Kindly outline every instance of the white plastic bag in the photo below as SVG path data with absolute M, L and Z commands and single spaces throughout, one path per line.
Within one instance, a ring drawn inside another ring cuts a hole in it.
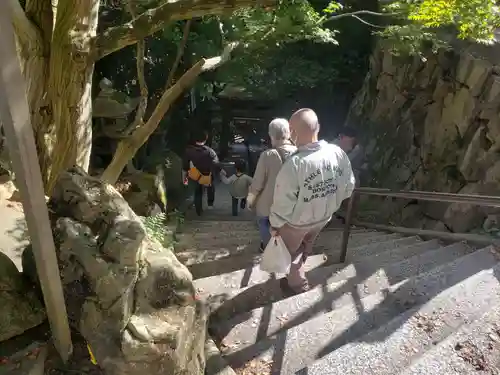
M 273 236 L 265 248 L 260 264 L 260 270 L 271 273 L 288 273 L 291 265 L 291 256 L 284 242 L 280 236 Z

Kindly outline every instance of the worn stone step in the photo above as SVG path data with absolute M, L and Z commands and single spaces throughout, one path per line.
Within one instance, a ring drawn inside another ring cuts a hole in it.
M 498 374 L 500 367 L 500 305 L 490 306 L 488 311 L 471 324 L 465 324 L 460 327 L 459 330 L 442 342 L 424 354 L 408 368 L 403 371 L 401 375 L 467 374 Z
M 369 243 L 370 246 L 355 246 L 353 250 L 348 251 L 347 255 L 347 259 L 356 259 L 361 257 L 365 257 L 374 256 L 381 253 L 385 252 L 389 249 L 387 245 L 390 243 L 391 245 L 390 249 L 400 248 L 405 247 L 419 242 L 422 240 L 417 236 L 412 236 L 406 237 L 396 236 L 394 237 L 389 237 L 384 241 L 380 241 Z M 348 249 L 352 247 L 349 240 Z M 340 247 L 339 250 L 339 256 L 340 254 Z
M 194 279 L 203 278 L 233 272 L 239 270 L 246 269 L 251 265 L 256 266 L 260 263 L 261 253 L 256 250 L 257 244 L 253 250 L 240 252 L 233 255 L 228 252 L 228 255 L 215 260 L 202 262 L 200 258 L 187 258 L 191 255 L 187 256 L 183 254 L 179 257 L 188 267 Z M 416 243 L 420 240 L 416 237 L 405 237 L 403 238 L 380 243 L 369 244 L 379 252 L 391 248 L 397 248 Z M 341 249 L 338 247 L 330 251 L 326 252 L 327 258 L 326 264 L 333 264 L 339 262 Z M 349 259 L 354 259 L 364 255 L 362 250 L 358 254 L 355 247 L 349 254 Z M 321 252 L 321 248 L 314 248 L 315 253 Z M 356 241 L 350 243 L 356 245 Z
M 360 258 L 359 262 L 347 266 L 336 274 L 329 277 L 325 285 L 320 285 L 305 293 L 279 301 L 270 306 L 265 306 L 233 318 L 228 321 L 214 324 L 212 331 L 219 341 L 224 340 L 244 342 L 246 346 L 253 344 L 260 338 L 272 335 L 283 329 L 287 329 L 302 323 L 331 309 L 341 307 L 343 303 L 354 304 L 349 295 L 349 291 L 355 291 L 359 299 L 365 297 L 420 273 L 429 271 L 433 266 L 445 263 L 467 253 L 469 249 L 460 243 L 444 248 L 435 247 L 435 242 L 429 240 L 428 248 L 417 244 L 422 253 L 396 263 L 386 263 L 384 258 L 378 263 L 368 262 L 368 259 Z M 266 327 L 260 327 L 256 322 L 267 321 Z M 287 317 L 286 321 L 282 320 L 283 315 Z M 331 296 L 325 300 L 325 295 Z
M 207 299 L 212 312 L 211 317 L 211 325 L 214 326 L 223 321 L 228 321 L 236 316 L 255 309 L 261 307 L 271 304 L 283 299 L 284 297 L 279 286 L 279 280 L 272 280 L 244 289 L 234 291 L 220 295 L 216 294 Z M 325 290 L 333 290 L 328 300 L 331 305 L 327 308 L 332 309 L 338 307 L 347 302 L 351 301 L 350 293 L 355 293 L 356 297 L 365 296 L 390 287 L 397 282 L 398 277 L 393 277 L 389 280 L 385 273 L 386 270 L 380 269 L 375 272 L 367 280 L 359 280 L 355 279 L 348 282 L 344 282 L 340 287 L 333 285 L 338 279 L 337 273 L 346 266 L 338 265 L 339 266 L 322 267 L 311 271 L 307 274 L 310 286 L 314 288 L 319 285 L 332 285 L 329 289 L 325 288 Z M 454 266 L 456 261 L 459 266 L 462 259 L 468 259 L 470 254 L 449 263 L 442 263 L 447 261 L 447 256 L 442 256 L 443 251 L 439 251 L 440 256 L 436 258 L 436 262 L 427 273 L 437 270 L 443 270 L 447 273 L 447 268 L 450 264 Z M 359 262 L 364 265 L 367 262 Z
M 483 308 L 494 299 L 500 298 L 500 293 L 496 292 L 499 286 L 490 267 L 496 264 L 489 253 L 479 253 L 480 262 L 471 257 L 462 257 L 458 260 L 465 259 L 466 266 L 436 269 L 389 288 L 385 296 L 381 293 L 368 299 L 363 298 L 342 307 L 326 313 L 297 326 L 261 341 L 225 357 L 233 368 L 238 368 L 255 359 L 262 361 L 274 360 L 272 374 L 292 374 L 308 366 L 306 374 L 375 374 L 370 371 L 374 363 L 383 363 L 383 356 L 388 353 L 384 350 L 373 350 L 369 349 L 383 344 L 390 333 L 395 333 L 402 324 L 418 310 L 417 306 L 427 304 L 436 310 L 445 305 L 445 310 L 453 311 L 451 306 L 466 293 L 468 297 L 473 295 L 476 288 L 479 296 L 479 303 L 484 303 Z M 390 326 L 399 318 L 394 318 L 412 308 L 416 309 L 399 321 L 399 325 Z M 402 350 L 401 342 L 390 350 L 396 353 Z M 366 335 L 369 331 L 388 322 L 386 326 Z M 468 303 L 464 303 L 462 313 L 467 314 Z M 320 364 L 313 364 L 316 359 L 323 357 Z M 475 274 L 485 269 L 489 270 L 477 276 Z M 376 374 L 390 374 L 382 371 Z M 490 287 L 493 293 L 487 293 Z M 351 298 L 357 299 L 354 293 Z
M 225 293 L 257 284 L 264 283 L 271 278 L 270 274 L 264 271 L 260 270 L 260 265 L 256 264 L 249 264 L 247 268 L 223 274 L 208 277 L 195 280 L 195 286 L 197 290 L 199 298 L 205 298 L 210 295 L 215 294 L 221 294 Z M 327 259 L 327 257 L 323 255 L 316 255 L 308 258 L 305 265 L 305 270 L 310 270 L 318 267 L 325 263 Z
M 472 256 L 468 257 L 466 264 L 470 269 L 459 268 L 451 275 L 442 275 L 442 280 L 430 279 L 427 285 L 412 290 L 411 296 L 417 299 L 433 297 L 429 302 L 422 306 L 413 308 L 390 321 L 389 323 L 341 347 L 330 340 L 316 355 L 322 359 L 297 374 L 320 375 L 335 374 L 396 375 L 427 351 L 451 335 L 461 326 L 481 317 L 485 310 L 500 303 L 500 285 L 497 275 L 500 270 L 497 256 L 491 255 L 491 248 L 481 254 L 479 262 Z M 472 373 L 464 372 L 431 371 L 426 374 Z M 301 369 L 297 366 L 293 369 L 288 369 L 287 375 Z M 456 281 L 445 290 L 443 284 L 451 284 L 451 280 Z M 478 270 L 479 263 L 483 263 L 484 269 Z M 436 289 L 436 281 L 442 284 Z
M 182 232 L 188 231 L 195 230 L 199 232 L 210 231 L 214 228 L 223 228 L 227 231 L 242 230 L 250 230 L 257 229 L 257 223 L 255 218 L 252 220 L 238 220 L 236 221 L 231 218 L 226 217 L 222 218 L 219 218 L 219 220 L 205 220 L 195 219 L 186 221 L 182 228 Z M 329 228 L 343 228 L 343 225 L 339 226 L 336 220 L 332 218 L 331 224 L 326 226 Z M 353 225 L 352 224 L 351 229 L 359 229 L 360 227 Z
M 174 246 L 175 251 L 178 253 L 204 251 L 216 251 L 222 248 L 222 249 L 235 248 L 243 246 L 247 246 L 252 243 L 259 244 L 259 235 L 257 231 L 253 231 L 239 237 L 224 237 L 226 238 L 219 237 L 200 239 L 196 239 L 189 235 L 177 236 L 177 241 Z
M 428 241 L 421 241 L 405 244 L 400 240 L 393 241 L 402 246 L 396 246 L 387 250 L 380 251 L 376 253 L 370 254 L 364 260 L 368 262 L 373 261 L 387 263 L 395 263 L 421 253 L 427 250 L 436 249 L 440 248 L 442 243 L 437 239 L 433 239 Z M 349 261 L 353 259 L 353 257 L 358 258 L 364 258 L 359 255 L 363 252 L 357 254 L 352 252 L 348 252 L 347 260 Z M 405 237 L 408 238 L 416 238 L 414 237 Z
M 229 234 L 225 232 L 214 234 L 195 235 L 191 234 L 181 234 L 176 236 L 177 241 L 174 246 L 176 252 L 179 253 L 202 250 L 205 251 L 216 251 L 222 248 L 232 248 L 250 245 L 260 247 L 260 238 L 257 230 L 244 232 L 236 232 Z M 333 243 L 338 243 L 340 247 L 342 236 L 342 232 L 337 230 L 323 230 L 316 241 L 317 246 L 329 246 Z M 385 236 L 390 235 L 374 231 L 358 230 L 354 230 L 351 235 L 351 238 L 367 238 Z M 392 234 L 394 238 L 402 236 L 398 234 Z
M 252 252 L 249 251 L 226 257 L 216 260 L 206 262 L 194 263 L 187 266 L 194 279 L 199 279 L 233 272 L 251 267 L 257 267 L 260 262 L 262 254 L 256 250 Z
M 214 229 L 223 228 L 227 231 L 248 230 L 254 230 L 258 228 L 255 220 L 251 221 L 244 221 L 222 220 L 214 221 L 194 220 L 190 220 L 182 228 L 183 232 L 190 231 L 194 230 L 199 232 L 206 231 L 210 231 Z
M 221 248 L 230 248 L 248 245 L 253 243 L 257 246 L 261 245 L 258 231 L 247 232 L 240 236 L 235 235 L 229 236 L 225 234 L 210 235 L 198 238 L 189 234 L 184 234 L 176 237 L 178 241 L 175 245 L 175 251 L 180 252 L 204 250 L 204 251 L 217 250 Z M 325 247 L 330 246 L 334 243 L 340 245 L 342 238 L 342 231 L 327 230 L 321 232 L 316 241 L 317 246 L 321 246 Z M 380 238 L 383 236 L 391 236 L 388 238 L 401 238 L 400 234 L 389 234 L 372 231 L 353 231 L 351 238 Z
M 252 285 L 264 283 L 271 278 L 270 274 L 261 270 L 258 261 L 255 257 L 250 259 L 246 267 L 235 271 L 221 274 L 217 273 L 212 276 L 196 279 L 195 284 L 200 298 L 204 298 L 210 295 L 217 294 L 223 294 L 232 290 L 237 289 L 245 288 Z M 337 254 L 321 254 L 310 256 L 305 265 L 305 271 L 307 272 L 320 266 L 334 263 L 328 258 L 332 257 L 336 260 L 340 252 L 340 248 L 336 248 Z M 368 242 L 368 244 L 352 249 L 352 258 L 364 256 L 370 252 L 363 250 L 366 248 L 375 247 L 379 250 L 383 248 L 380 243 L 370 243 L 371 237 L 366 239 L 362 238 L 357 242 L 355 237 L 351 243 L 354 244 Z M 401 239 L 391 240 L 382 243 L 386 250 L 402 244 Z M 411 244 L 419 241 L 418 237 L 405 237 L 406 244 Z M 323 275 L 329 272 L 335 272 L 339 269 L 344 268 L 344 265 L 334 265 L 334 270 L 326 269 L 323 273 Z M 214 265 L 209 262 L 204 264 L 207 270 L 210 267 L 214 273 L 218 265 Z M 385 235 L 379 238 L 387 238 Z
M 197 247 L 189 249 L 180 249 L 176 247 L 176 257 L 183 263 L 188 266 L 198 263 L 209 262 L 237 255 L 243 253 L 250 253 L 249 258 L 253 258 L 254 254 L 259 252 L 260 243 L 258 237 L 252 241 L 245 242 L 240 240 L 235 243 L 228 243 L 227 241 L 216 246 L 209 246 Z M 321 234 L 315 244 L 313 252 L 317 254 L 322 253 L 331 253 L 332 255 L 340 255 L 341 243 L 341 234 L 328 231 Z M 358 247 L 378 242 L 383 242 L 395 239 L 401 239 L 400 235 L 387 234 L 374 232 L 376 233 L 352 233 L 348 244 L 349 248 Z
M 363 245 L 371 244 L 377 242 L 382 242 L 400 238 L 403 237 L 399 234 L 394 233 L 372 232 L 354 232 L 350 234 L 349 239 L 348 245 L 351 247 L 357 247 Z M 326 249 L 331 249 L 336 247 L 340 248 L 342 241 L 342 231 L 322 231 L 318 237 L 315 243 L 316 246 Z
M 249 236 L 255 233 L 258 233 L 258 227 L 256 226 L 250 228 L 233 230 L 229 230 L 222 224 L 212 228 L 193 228 L 188 231 L 183 231 L 180 235 L 180 237 L 190 237 L 201 240 L 210 239 L 225 239 L 233 237 L 242 237 Z M 360 228 L 355 228 L 350 231 L 352 233 L 373 233 L 371 234 L 382 233 L 370 229 Z M 340 228 L 331 227 L 333 228 L 325 227 L 322 232 L 340 232 L 344 231 Z

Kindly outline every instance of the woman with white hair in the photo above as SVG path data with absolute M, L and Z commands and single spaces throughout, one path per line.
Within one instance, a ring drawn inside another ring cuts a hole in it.
M 271 140 L 272 148 L 262 153 L 259 158 L 247 199 L 247 204 L 249 208 L 254 209 L 258 220 L 261 243 L 261 251 L 263 251 L 271 237 L 269 219 L 270 208 L 273 202 L 274 189 L 277 175 L 282 165 L 287 158 L 296 151 L 296 147 L 290 142 L 290 130 L 288 121 L 286 119 L 276 118 L 269 123 L 269 136 Z

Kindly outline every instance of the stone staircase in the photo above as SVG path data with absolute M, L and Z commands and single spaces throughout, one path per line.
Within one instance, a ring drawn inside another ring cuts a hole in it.
M 339 264 L 342 229 L 333 225 L 322 232 L 306 265 L 311 289 L 304 293 L 286 298 L 279 289 L 279 280 L 259 270 L 258 233 L 253 220 L 232 221 L 221 209 L 218 219 L 188 221 L 176 254 L 193 273 L 199 298 L 206 300 L 212 310 L 209 332 L 222 354 L 223 359 L 210 356 L 207 361 L 207 374 L 243 374 L 247 375 L 288 374 L 318 375 L 345 374 L 383 375 L 398 374 L 500 374 L 500 259 L 494 247 L 478 248 L 466 243 L 443 243 L 435 239 L 426 241 L 416 236 L 407 237 L 397 234 L 353 228 L 350 237 L 347 264 Z

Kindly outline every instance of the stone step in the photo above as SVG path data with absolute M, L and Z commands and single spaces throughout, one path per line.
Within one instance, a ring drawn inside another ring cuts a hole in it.
M 194 279 L 199 279 L 233 272 L 251 267 L 256 267 L 259 265 L 261 258 L 261 252 L 256 250 L 253 252 L 243 252 L 238 254 L 207 262 L 195 263 L 187 266 Z
M 212 322 L 226 321 L 235 316 L 278 301 L 285 298 L 279 285 L 279 280 L 270 279 L 266 282 L 242 289 L 227 290 L 223 293 L 204 294 L 212 312 Z M 358 277 L 345 286 L 353 288 L 352 284 L 360 284 L 357 293 L 368 294 L 387 287 L 392 284 L 396 283 L 397 275 L 402 276 L 406 275 L 397 269 L 391 272 L 391 278 L 389 282 L 384 269 L 379 269 L 378 263 L 361 259 L 354 264 L 337 264 L 313 269 L 306 273 L 310 286 L 313 288 L 319 285 L 327 285 L 356 276 L 356 269 L 363 270 L 367 267 L 371 277 L 362 284 Z M 457 255 L 444 253 L 437 257 L 426 255 L 412 260 L 413 268 L 418 267 L 422 268 L 421 264 L 431 264 L 435 267 Z M 458 251 L 470 251 L 462 244 L 458 244 Z M 413 272 L 411 267 L 406 266 L 408 275 Z
M 271 275 L 267 272 L 260 270 L 260 265 L 249 264 L 246 269 L 241 269 L 236 271 L 198 279 L 194 283 L 198 294 L 198 298 L 205 298 L 215 293 L 218 294 L 240 289 L 257 284 L 264 283 L 271 278 Z M 322 265 L 326 262 L 327 257 L 323 255 L 315 255 L 308 258 L 305 265 L 305 269 L 308 271 Z
M 196 238 L 208 238 L 212 236 L 223 237 L 231 237 L 234 235 L 242 236 L 248 233 L 258 232 L 259 228 L 256 224 L 247 228 L 235 229 L 232 230 L 227 228 L 227 223 L 220 223 L 219 225 L 211 227 L 204 227 L 200 228 L 194 227 L 190 228 L 186 228 L 182 231 L 181 235 L 190 235 Z M 353 233 L 359 233 L 363 232 L 368 233 L 382 233 L 376 231 L 372 229 L 360 228 L 352 228 L 350 232 Z M 342 232 L 344 228 L 332 227 L 325 227 L 321 232 Z
M 254 251 L 240 252 L 235 255 L 230 255 L 212 261 L 200 262 L 198 258 L 187 259 L 183 253 L 179 258 L 187 264 L 190 271 L 195 279 L 218 275 L 248 268 L 251 265 L 256 266 L 260 263 L 261 253 L 254 249 Z M 420 240 L 416 237 L 406 237 L 396 240 L 372 244 L 369 246 L 373 246 L 375 251 L 382 251 L 388 248 L 404 248 L 404 246 L 410 245 Z M 325 264 L 333 264 L 338 263 L 340 256 L 340 247 L 336 247 L 335 251 L 330 251 L 326 254 L 328 257 Z M 355 247 L 349 254 L 348 260 L 358 258 L 364 253 L 357 254 Z M 316 247 L 314 253 L 322 251 Z M 376 256 L 377 254 L 369 256 Z
M 255 220 L 251 221 L 241 221 L 225 220 L 211 221 L 195 220 L 191 220 L 186 223 L 182 229 L 183 232 L 194 231 L 192 230 L 199 232 L 210 231 L 222 228 L 226 231 L 251 230 L 255 230 L 258 228 Z
M 466 294 L 467 298 L 480 304 L 482 309 L 494 300 L 500 298 L 499 285 L 490 267 L 496 264 L 496 259 L 488 250 L 460 258 L 454 262 L 394 286 L 384 293 L 373 296 L 368 300 L 359 297 L 352 293 L 350 304 L 326 313 L 297 326 L 260 341 L 254 345 L 225 356 L 231 366 L 236 369 L 253 360 L 262 361 L 273 361 L 272 374 L 292 374 L 308 366 L 306 374 L 388 374 L 393 372 L 381 371 L 373 373 L 374 363 L 382 364 L 389 353 L 406 355 L 400 342 L 389 350 L 380 350 L 382 346 L 399 332 L 398 328 L 416 312 L 418 308 L 407 315 L 396 316 L 411 308 L 425 304 L 434 310 L 453 311 L 454 304 Z M 463 303 L 461 313 L 471 315 L 480 310 L 475 308 L 475 304 Z M 386 322 L 391 323 L 367 335 L 366 333 Z M 313 366 L 314 360 L 324 357 Z M 402 336 L 408 337 L 402 329 Z M 485 269 L 490 270 L 475 275 Z
M 438 345 L 422 355 L 414 364 L 401 373 L 401 375 L 422 375 L 445 374 L 498 374 L 500 366 L 500 332 L 499 328 L 500 316 L 500 305 L 489 306 L 490 309 L 479 318 L 471 324 L 465 324 L 461 326 L 459 330 Z
M 351 244 L 349 240 L 348 247 L 347 259 L 358 259 L 362 257 L 371 257 L 391 249 L 402 248 L 421 242 L 421 239 L 417 236 L 404 237 L 396 236 L 391 238 L 387 238 L 383 241 L 370 242 L 366 241 L 366 243 L 361 246 L 356 243 Z M 328 253 L 333 256 L 338 254 L 340 257 L 340 247 L 336 249 L 329 249 Z M 333 251 L 337 249 L 337 252 Z
M 421 241 L 391 248 L 387 250 L 368 255 L 367 261 L 374 261 L 387 264 L 392 263 L 398 262 L 404 259 L 406 259 L 419 254 L 427 250 L 436 249 L 440 248 L 442 243 L 437 239 L 433 239 L 428 241 Z M 353 253 L 352 251 L 347 253 L 347 260 L 349 261 L 360 254 Z M 404 241 L 396 240 L 399 245 Z M 408 238 L 413 238 L 411 237 L 405 237 Z
M 257 230 L 244 232 L 234 233 L 230 235 L 226 233 L 195 235 L 183 233 L 176 236 L 177 241 L 174 246 L 176 252 L 180 253 L 188 251 L 199 251 L 200 249 L 204 251 L 216 251 L 222 248 L 232 248 L 250 245 L 260 247 L 260 238 Z M 336 243 L 340 244 L 342 240 L 342 231 L 334 230 L 323 230 L 316 241 L 318 246 L 328 246 L 332 243 Z M 387 234 L 373 231 L 357 230 L 353 230 L 350 238 L 368 238 L 384 236 L 401 237 L 399 234 Z
M 252 241 L 245 242 L 240 240 L 232 244 L 227 241 L 214 246 L 205 244 L 194 248 L 180 248 L 176 246 L 176 257 L 183 263 L 188 266 L 198 263 L 209 262 L 237 255 L 244 253 L 248 253 L 251 259 L 255 253 L 259 253 L 260 242 L 258 236 Z M 325 232 L 320 234 L 319 238 L 315 243 L 313 252 L 316 254 L 325 253 L 330 253 L 339 256 L 341 247 L 341 233 Z M 376 234 L 362 233 L 353 233 L 349 240 L 349 248 L 358 247 L 377 242 L 383 242 L 402 238 L 397 234 L 387 234 L 374 232 Z M 403 237 L 407 239 L 413 237 Z
M 253 231 L 248 233 L 241 237 L 214 238 L 196 239 L 189 235 L 177 236 L 177 241 L 174 246 L 175 251 L 178 253 L 204 251 L 216 251 L 220 249 L 226 249 L 242 247 L 252 244 L 260 244 L 259 235 L 257 231 Z
M 194 221 L 192 220 L 207 222 L 233 221 L 234 222 L 255 222 L 255 216 L 251 212 L 243 211 L 242 214 L 235 217 L 231 215 L 231 207 L 227 208 L 215 208 L 212 210 L 204 210 L 204 211 L 201 217 L 197 216 L 194 211 L 187 211 L 185 218 L 190 222 Z
M 355 291 L 359 299 L 398 283 L 408 278 L 430 270 L 437 258 L 436 266 L 457 258 L 467 253 L 468 249 L 459 243 L 445 248 L 434 247 L 426 248 L 420 245 L 422 253 L 396 263 L 379 263 L 375 265 L 367 259 L 360 259 L 358 263 L 348 266 L 328 279 L 327 284 L 316 287 L 305 293 L 279 301 L 270 306 L 265 306 L 254 310 L 249 314 L 245 313 L 228 321 L 215 324 L 212 331 L 219 341 L 223 339 L 232 342 L 243 342 L 245 347 L 254 344 L 258 339 L 275 334 L 280 330 L 287 329 L 300 324 L 333 308 L 342 307 L 344 302 L 355 307 L 348 293 Z M 266 327 L 260 327 L 256 322 L 266 321 Z M 434 241 L 429 241 L 431 246 L 435 246 Z M 330 297 L 325 299 L 326 293 Z M 282 320 L 284 315 L 287 321 Z
M 205 298 L 216 293 L 221 294 L 237 289 L 245 288 L 257 284 L 264 283 L 272 277 L 269 273 L 262 271 L 254 258 L 254 260 L 248 263 L 246 268 L 240 269 L 236 271 L 225 273 L 198 279 L 194 282 L 200 298 Z M 330 254 L 320 254 L 309 257 L 305 265 L 305 273 L 320 266 L 333 263 L 329 261 Z M 363 250 L 366 248 L 375 247 L 379 250 L 383 248 L 380 243 L 370 243 L 366 245 L 352 249 L 352 253 L 351 257 L 356 258 L 366 255 L 369 251 Z M 385 249 L 390 249 L 402 243 L 400 238 L 396 240 L 383 242 Z M 420 240 L 416 237 L 404 237 L 405 244 L 414 244 Z M 336 264 L 333 269 L 327 268 L 323 273 L 334 272 L 345 267 L 343 265 Z M 335 259 L 339 254 L 332 254 Z M 357 243 L 353 239 L 352 244 Z M 339 248 L 336 252 L 340 252 Z M 207 263 L 204 263 L 208 268 Z
M 214 228 L 225 228 L 226 231 L 243 230 L 251 230 L 257 228 L 257 223 L 255 217 L 252 218 L 252 220 L 234 220 L 231 218 L 223 217 L 218 220 L 214 220 L 196 219 L 186 221 L 182 229 L 183 232 L 194 230 L 202 232 L 205 231 L 210 231 Z M 338 221 L 333 218 L 329 225 L 328 223 L 326 228 L 343 228 L 343 225 L 339 225 Z M 352 225 L 350 229 L 358 229 L 362 228 Z
M 260 239 L 258 231 L 247 232 L 239 237 L 236 235 L 231 236 L 221 235 L 210 235 L 203 238 L 196 238 L 189 234 L 183 234 L 177 237 L 178 242 L 175 245 L 175 252 L 196 251 L 201 249 L 205 251 L 213 250 L 217 250 L 221 248 L 229 248 L 248 245 L 252 243 L 260 246 Z M 342 231 L 329 230 L 321 232 L 316 241 L 317 246 L 329 246 L 333 243 L 340 245 L 342 238 Z M 350 238 L 379 238 L 383 236 L 390 238 L 401 238 L 402 236 L 398 234 L 389 234 L 371 231 L 353 231 Z
M 203 243 L 203 241 L 210 240 L 226 240 L 234 238 L 245 238 L 254 236 L 259 233 L 257 228 L 249 230 L 228 231 L 224 228 L 217 228 L 217 231 L 211 232 L 196 232 L 182 233 L 182 237 L 187 237 L 199 243 Z
M 441 286 L 436 288 L 433 280 L 428 280 L 428 285 L 411 292 L 415 298 L 433 299 L 421 307 L 415 307 L 395 318 L 385 325 L 378 328 L 353 342 L 349 342 L 338 349 L 339 345 L 330 340 L 316 355 L 322 359 L 297 374 L 320 375 L 335 374 L 394 375 L 399 374 L 422 354 L 450 336 L 461 326 L 477 319 L 492 306 L 500 304 L 500 284 L 497 276 L 500 269 L 497 256 L 493 255 L 489 247 L 486 253 L 473 254 L 466 263 L 470 269 L 457 268 L 452 276 L 455 281 L 447 291 L 443 289 L 443 283 L 450 284 L 451 279 L 442 274 Z M 435 369 L 426 374 L 463 374 L 472 372 L 442 371 Z M 474 255 L 480 255 L 484 270 L 478 270 L 479 263 Z M 296 366 L 285 373 L 289 374 L 302 369 Z M 447 361 L 442 356 L 441 361 Z

